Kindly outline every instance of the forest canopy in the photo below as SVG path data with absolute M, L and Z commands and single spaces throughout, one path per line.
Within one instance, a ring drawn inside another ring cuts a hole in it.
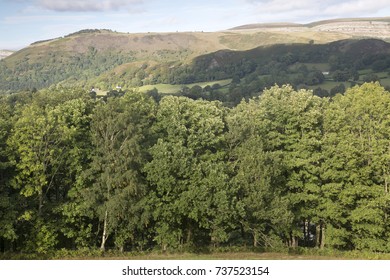
M 268 88 L 258 96 L 242 100 L 237 106 L 227 107 L 220 101 L 195 100 L 181 96 L 160 96 L 134 91 L 101 99 L 81 89 L 55 86 L 35 92 L 29 91 L 0 97 L 0 250 L 42 255 L 58 250 L 71 250 L 87 248 L 114 249 L 129 251 L 164 250 L 213 246 L 250 246 L 266 248 L 305 247 L 332 248 L 343 250 L 366 250 L 374 252 L 390 252 L 390 208 L 389 191 L 390 169 L 390 93 L 377 83 L 367 83 L 346 90 L 345 94 L 338 94 L 331 98 L 322 98 L 305 89 L 297 90 L 287 85 Z

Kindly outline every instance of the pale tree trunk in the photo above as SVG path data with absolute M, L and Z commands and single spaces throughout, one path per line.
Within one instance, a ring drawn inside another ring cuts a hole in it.
M 325 225 L 321 223 L 321 239 L 320 248 L 323 249 L 324 249 L 325 245 Z
M 290 232 L 290 237 L 289 246 L 293 248 L 299 247 L 298 246 L 298 238 L 292 234 L 294 233 L 292 232 Z
M 257 247 L 258 241 L 258 235 L 256 231 L 254 231 L 253 234 L 253 246 L 256 247 Z
M 102 240 L 101 244 L 100 249 L 104 251 L 105 249 L 105 243 L 108 237 L 107 234 L 108 213 L 108 209 L 107 211 L 106 209 L 105 214 L 103 226 L 103 228 Z
M 293 248 L 297 248 L 298 246 L 298 238 L 294 236 L 292 236 L 291 241 L 291 245 Z
M 104 215 L 103 228 L 102 239 L 100 248 L 103 252 L 105 249 L 105 244 L 108 238 L 108 210 L 106 205 L 105 213 Z M 110 184 L 107 184 L 107 201 L 111 200 L 110 199 Z M 109 180 L 110 180 L 110 178 L 106 179 Z

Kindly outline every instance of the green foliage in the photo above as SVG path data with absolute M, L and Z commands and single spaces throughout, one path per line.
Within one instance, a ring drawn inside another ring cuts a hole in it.
M 80 193 L 79 201 L 85 202 L 88 211 L 92 211 L 97 219 L 102 222 L 102 237 L 101 248 L 105 249 L 105 243 L 111 234 L 115 232 L 115 241 L 118 246 L 123 246 L 125 242 L 134 238 L 134 231 L 142 227 L 140 219 L 137 215 L 139 201 L 146 192 L 146 188 L 140 168 L 146 159 L 146 147 L 148 146 L 147 131 L 154 117 L 154 101 L 142 93 L 129 93 L 121 98 L 109 98 L 107 102 L 98 104 L 93 113 L 91 123 L 91 139 L 93 146 L 91 162 L 89 168 L 85 170 L 81 176 L 81 186 L 76 190 Z
M 212 242 L 216 243 L 228 240 L 225 230 L 228 226 L 229 218 L 232 214 L 230 207 L 232 196 L 227 188 L 227 176 L 224 164 L 225 152 L 223 151 L 225 126 L 224 121 L 225 110 L 220 103 L 212 103 L 204 101 L 193 101 L 187 98 L 179 97 L 164 97 L 160 103 L 154 128 L 159 136 L 159 140 L 150 150 L 152 159 L 145 167 L 148 179 L 154 187 L 152 194 L 154 204 L 158 206 L 154 211 L 153 215 L 156 222 L 156 235 L 155 239 L 164 250 L 169 246 L 177 246 L 183 243 L 194 242 L 193 237 L 199 230 L 208 230 Z
M 58 234 L 56 233 L 57 229 L 50 223 L 41 221 L 42 220 L 37 220 L 34 225 L 32 232 L 31 231 L 32 238 L 29 238 L 26 244 L 26 252 L 32 252 L 40 254 L 46 254 L 53 250 L 58 242 Z
M 130 91 L 101 98 L 92 98 L 88 93 L 76 88 L 53 87 L 33 93 L 26 92 L 0 98 L 0 251 L 29 253 L 29 258 L 62 257 L 71 258 L 82 252 L 90 252 L 90 258 L 103 256 L 97 248 L 137 251 L 159 250 L 198 251 L 210 246 L 222 251 L 235 246 L 257 247 L 261 250 L 287 251 L 288 246 L 293 254 L 305 254 L 310 251 L 301 247 L 316 247 L 324 253 L 334 250 L 352 250 L 386 253 L 390 251 L 389 243 L 390 117 L 390 94 L 376 82 L 354 87 L 330 99 L 317 97 L 309 90 L 296 90 L 290 86 L 274 86 L 264 91 L 259 97 L 249 98 L 230 109 L 218 101 L 196 100 L 180 96 L 158 96 L 155 91 L 150 94 Z M 191 94 L 200 95 L 200 87 L 193 87 Z M 209 86 L 206 90 L 212 92 L 220 89 Z M 285 61 L 295 57 L 283 57 Z
M 237 174 L 235 178 L 236 184 L 242 188 L 242 201 L 244 212 L 242 221 L 245 221 L 245 217 L 252 217 L 245 227 L 253 232 L 255 245 L 259 236 L 254 235 L 274 231 L 287 242 L 294 243 L 296 237 L 300 237 L 299 226 L 306 221 L 320 221 L 316 210 L 318 205 L 320 184 L 319 175 L 321 144 L 322 116 L 322 100 L 311 93 L 304 90 L 297 92 L 290 87 L 280 87 L 274 87 L 266 91 L 258 98 L 242 104 L 236 107 L 237 112 L 232 116 L 230 131 L 232 140 L 236 147 L 232 152 L 237 158 L 235 165 Z
M 384 251 L 388 242 L 388 207 L 389 203 L 388 196 L 388 154 L 389 108 L 390 94 L 377 84 L 366 84 L 361 87 L 355 87 L 347 91 L 345 95 L 340 95 L 336 97 L 325 112 L 324 134 L 324 151 L 323 178 L 326 182 L 323 187 L 324 201 L 324 208 L 327 220 L 330 225 L 328 237 L 330 243 L 343 248 L 367 249 L 374 251 Z
M 8 137 L 9 137 L 13 123 L 12 114 L 12 107 L 7 97 L 0 98 L 0 221 L 1 219 L 0 228 L 0 238 L 10 241 L 16 240 L 17 236 L 15 226 L 15 222 L 17 214 L 17 196 L 10 186 L 9 181 L 13 173 L 14 167 L 10 160 L 8 150 L 6 143 Z

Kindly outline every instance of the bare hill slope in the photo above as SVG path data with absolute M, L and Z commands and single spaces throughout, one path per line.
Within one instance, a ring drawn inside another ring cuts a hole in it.
M 321 21 L 306 24 L 284 23 L 262 24 L 252 24 L 240 26 L 230 29 L 236 31 L 251 30 L 255 30 L 279 32 L 304 32 L 306 31 L 332 33 L 344 34 L 349 36 L 358 37 L 364 37 L 386 39 L 390 39 L 390 17 L 383 18 L 357 18 L 337 19 Z

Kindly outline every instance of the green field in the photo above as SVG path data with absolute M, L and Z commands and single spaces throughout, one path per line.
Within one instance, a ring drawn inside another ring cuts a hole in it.
M 351 83 L 349 82 L 339 82 L 328 80 L 327 80 L 321 84 L 312 86 L 308 86 L 308 88 L 313 89 L 313 90 L 319 87 L 328 91 L 329 91 L 333 88 L 341 84 L 344 84 L 345 88 L 347 88 L 351 87 Z
M 135 260 L 139 259 L 144 260 L 390 260 L 390 254 L 378 254 L 372 253 L 369 255 L 355 251 L 346 253 L 322 254 L 307 254 L 285 253 L 265 252 L 261 253 L 249 252 L 238 252 L 234 253 L 230 252 L 205 254 L 178 253 L 174 254 L 153 254 L 126 256 L 111 256 L 103 257 L 103 259 L 131 259 Z
M 225 80 L 221 80 L 209 82 L 204 82 L 189 84 L 177 84 L 179 85 L 163 84 L 147 85 L 137 88 L 141 92 L 145 92 L 151 90 L 155 88 L 161 93 L 174 94 L 180 92 L 182 88 L 186 87 L 190 88 L 196 85 L 198 85 L 202 87 L 203 88 L 207 86 L 211 86 L 215 84 L 218 84 L 223 87 L 231 83 L 231 79 L 227 79 Z
M 74 260 L 390 260 L 390 254 L 358 251 L 350 251 L 324 250 L 304 248 L 298 248 L 295 250 L 280 252 L 245 251 L 243 247 L 236 251 L 227 251 L 203 253 L 179 252 L 159 252 L 155 251 L 149 252 L 121 252 L 114 250 L 109 250 L 105 252 L 98 250 L 80 250 L 82 251 L 62 250 L 58 251 L 52 255 L 26 255 L 16 254 L 8 255 L 3 259 L 51 259 Z M 1 254 L 0 259 L 2 259 Z

